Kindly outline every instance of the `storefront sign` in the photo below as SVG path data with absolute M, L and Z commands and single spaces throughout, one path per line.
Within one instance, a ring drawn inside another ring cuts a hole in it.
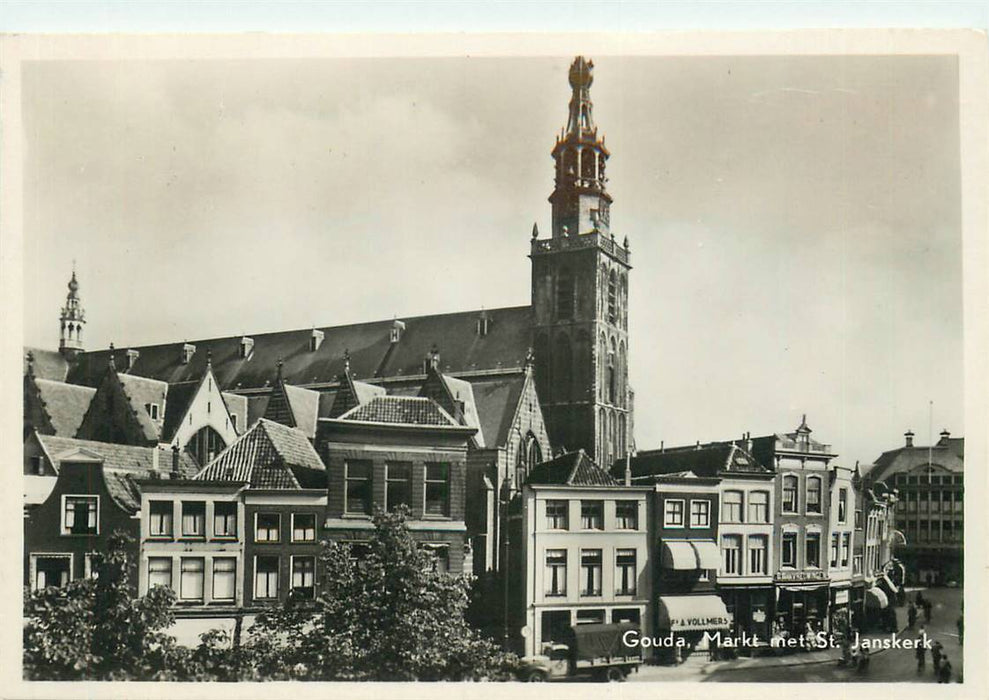
M 846 588 L 845 590 L 837 590 L 835 593 L 834 602 L 836 605 L 845 604 L 849 603 L 849 592 Z
M 820 581 L 827 580 L 827 576 L 824 571 L 813 570 L 811 571 L 778 571 L 775 578 L 776 581 L 785 582 Z
M 672 631 L 693 630 L 704 630 L 724 628 L 728 628 L 731 622 L 728 618 L 721 616 L 712 616 L 708 617 L 698 617 L 670 618 L 670 628 Z

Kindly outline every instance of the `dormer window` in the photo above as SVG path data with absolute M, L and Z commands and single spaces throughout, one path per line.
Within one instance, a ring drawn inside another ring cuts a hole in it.
M 247 359 L 252 355 L 254 344 L 254 339 L 246 336 L 241 338 L 240 343 L 240 348 L 239 357 L 242 359 Z
M 182 364 L 188 364 L 191 360 L 196 351 L 196 346 L 192 344 L 186 343 L 182 347 Z
M 486 313 L 483 312 L 476 320 L 476 334 L 481 337 L 487 336 L 489 329 L 490 319 Z
M 324 339 L 324 332 L 316 329 L 312 329 L 311 333 L 309 347 L 310 352 L 314 352 L 319 349 Z
M 155 421 L 159 419 L 159 405 L 155 403 L 146 403 L 145 406 L 147 412 L 151 419 Z
M 405 329 L 405 323 L 399 320 L 395 320 L 390 331 L 390 342 L 395 343 L 399 342 Z

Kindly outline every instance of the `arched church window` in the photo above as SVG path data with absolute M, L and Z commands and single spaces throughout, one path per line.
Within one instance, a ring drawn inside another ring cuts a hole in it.
M 615 355 L 613 350 L 608 355 L 607 359 L 606 376 L 606 398 L 609 403 L 615 404 L 616 396 L 616 382 Z
M 556 339 L 554 358 L 554 371 L 553 400 L 569 401 L 571 397 L 572 379 L 572 352 L 569 337 L 561 332 Z
M 577 154 L 575 150 L 569 147 L 564 153 L 563 163 L 564 175 L 569 178 L 576 176 L 577 170 Z
M 574 315 L 574 306 L 575 288 L 573 275 L 568 267 L 564 267 L 560 269 L 557 279 L 556 302 L 557 318 L 561 320 L 571 320 Z
M 531 469 L 542 461 L 542 454 L 536 436 L 530 431 L 525 437 L 520 440 L 517 449 L 515 483 L 518 489 L 524 484 Z
M 185 449 L 194 457 L 200 466 L 204 466 L 214 459 L 226 446 L 226 443 L 216 430 L 209 426 L 205 426 L 196 432 L 186 445 Z
M 624 340 L 619 345 L 617 364 L 617 404 L 622 407 L 626 407 L 627 397 L 627 383 L 628 373 L 626 352 Z
M 577 335 L 575 341 L 574 383 L 577 400 L 584 400 L 591 397 L 592 386 L 591 365 L 591 342 L 589 334 L 584 330 L 580 330 Z
M 596 155 L 595 151 L 589 148 L 584 148 L 581 153 L 581 177 L 584 179 L 593 180 L 595 176 Z
M 617 322 L 617 282 L 615 274 L 613 270 L 608 277 L 607 296 L 607 317 L 609 322 L 613 324 Z

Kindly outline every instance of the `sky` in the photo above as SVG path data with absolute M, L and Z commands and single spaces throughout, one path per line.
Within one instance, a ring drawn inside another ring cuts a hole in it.
M 86 347 L 129 346 L 529 303 L 528 242 L 533 222 L 549 234 L 553 139 L 566 122 L 569 56 L 552 58 L 401 58 L 34 62 L 23 66 L 25 345 L 57 347 L 59 314 L 74 259 L 87 322 Z M 841 464 L 869 463 L 913 428 L 921 445 L 944 427 L 959 435 L 963 427 L 962 282 L 957 66 L 954 56 L 595 57 L 594 117 L 608 145 L 612 230 L 630 240 L 630 380 L 636 392 L 636 444 L 642 449 L 794 430 L 804 412 L 817 440 L 834 445 Z

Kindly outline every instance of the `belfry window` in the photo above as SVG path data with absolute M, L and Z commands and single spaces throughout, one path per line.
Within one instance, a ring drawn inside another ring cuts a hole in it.
M 607 317 L 609 322 L 613 324 L 617 322 L 617 283 L 615 275 L 613 271 L 609 276 L 607 290 Z
M 557 295 L 556 300 L 557 318 L 561 320 L 569 320 L 573 318 L 574 314 L 574 279 L 568 267 L 563 267 L 559 273 L 557 281 Z

